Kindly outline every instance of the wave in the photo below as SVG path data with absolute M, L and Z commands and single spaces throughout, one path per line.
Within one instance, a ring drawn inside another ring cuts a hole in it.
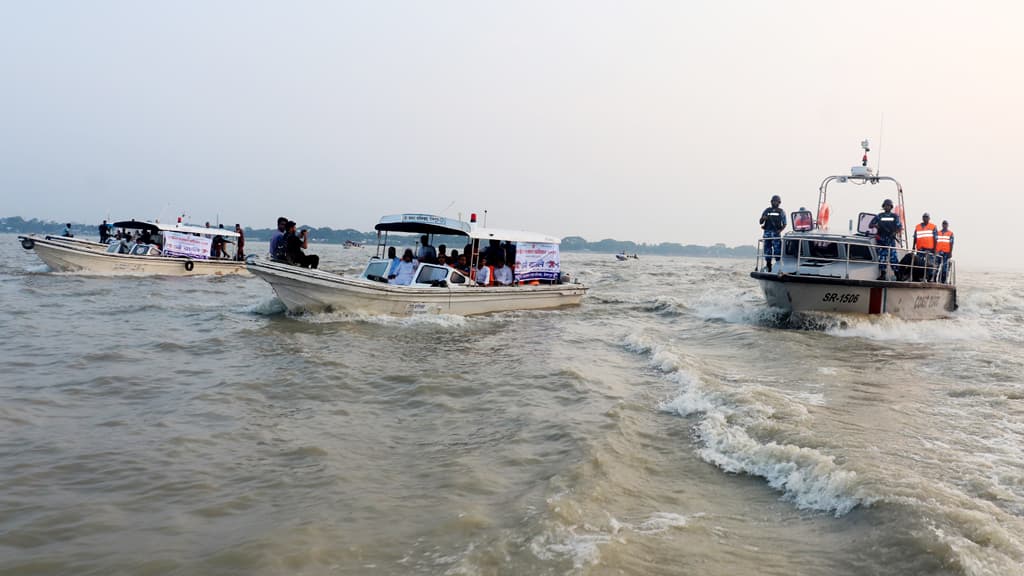
M 800 508 L 834 513 L 839 518 L 859 505 L 869 505 L 875 501 L 874 497 L 863 494 L 857 474 L 838 465 L 834 458 L 816 449 L 757 439 L 750 431 L 770 424 L 776 409 L 755 400 L 759 393 L 748 388 L 738 390 L 712 389 L 702 376 L 698 361 L 681 355 L 641 334 L 631 334 L 624 343 L 628 349 L 648 355 L 652 366 L 665 373 L 681 389 L 676 396 L 661 403 L 659 409 L 685 417 L 697 416 L 699 420 L 694 427 L 696 438 L 701 445 L 698 455 L 704 460 L 729 473 L 744 474 L 764 478 L 771 487 L 783 492 L 784 498 Z

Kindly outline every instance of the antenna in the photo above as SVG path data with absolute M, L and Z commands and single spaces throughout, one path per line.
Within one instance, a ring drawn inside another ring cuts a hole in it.
M 441 211 L 438 213 L 443 215 L 445 212 L 455 204 L 455 200 L 453 200 Z
M 880 118 L 880 123 L 878 143 L 876 157 L 876 175 L 880 175 L 880 166 L 882 137 L 884 121 L 884 114 L 883 112 Z

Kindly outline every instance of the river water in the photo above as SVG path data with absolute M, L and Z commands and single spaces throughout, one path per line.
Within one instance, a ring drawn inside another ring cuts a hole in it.
M 593 288 L 579 308 L 473 317 L 392 318 L 286 314 L 268 285 L 256 278 L 104 278 L 52 273 L 11 235 L 0 235 L 0 328 L 6 339 L 0 363 L 0 574 L 377 574 L 670 575 L 801 574 L 1024 575 L 1024 306 L 1018 272 L 959 270 L 961 309 L 953 319 L 923 322 L 822 316 L 793 320 L 765 310 L 748 261 L 654 257 L 620 263 L 608 254 L 563 253 L 563 267 Z M 372 251 L 317 245 L 324 268 L 354 273 Z

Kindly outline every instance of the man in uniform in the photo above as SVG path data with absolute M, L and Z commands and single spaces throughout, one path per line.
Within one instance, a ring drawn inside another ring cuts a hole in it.
M 898 257 L 895 249 L 896 239 L 904 227 L 898 215 L 892 212 L 893 206 L 892 199 L 885 199 L 882 205 L 883 211 L 875 216 L 869 225 L 877 230 L 876 245 L 878 246 L 879 272 L 878 280 L 886 280 L 886 269 L 887 263 L 892 265 L 894 273 L 898 270 Z
M 764 255 L 766 263 L 766 271 L 772 272 L 772 257 L 777 263 L 781 256 L 781 233 L 786 227 L 787 223 L 784 211 L 780 208 L 781 198 L 777 195 L 773 195 L 770 200 L 771 206 L 763 211 L 759 222 L 763 230 L 764 246 Z

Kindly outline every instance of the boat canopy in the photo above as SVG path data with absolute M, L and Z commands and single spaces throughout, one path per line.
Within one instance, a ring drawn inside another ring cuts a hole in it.
M 542 243 L 559 244 L 561 239 L 545 234 L 525 231 L 482 227 L 473 223 L 469 223 L 456 219 L 427 214 L 413 214 L 388 215 L 381 218 L 374 228 L 378 231 L 467 236 L 473 239 L 490 240 L 505 240 L 513 242 Z
M 147 230 L 152 233 L 156 233 L 162 231 L 178 232 L 186 234 L 197 234 L 209 236 L 238 237 L 240 235 L 232 230 L 221 228 L 211 228 L 181 224 L 174 224 L 168 225 L 143 221 L 128 220 L 130 221 L 121 221 L 113 223 L 114 228 L 126 229 Z
M 380 231 L 414 233 L 470 236 L 470 224 L 456 219 L 427 214 L 409 213 L 383 216 L 375 226 L 375 230 Z

